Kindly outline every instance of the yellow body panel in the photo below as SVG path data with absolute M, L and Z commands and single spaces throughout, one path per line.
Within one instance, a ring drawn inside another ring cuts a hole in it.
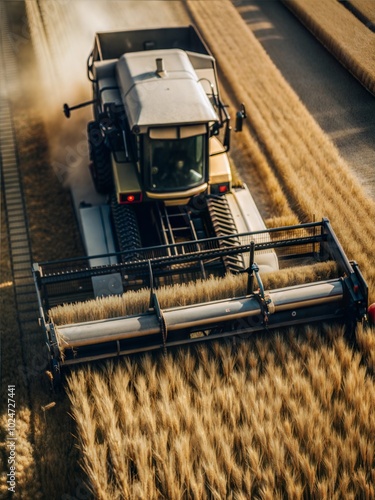
M 209 150 L 210 154 L 209 161 L 209 184 L 213 184 L 231 183 L 231 172 L 228 157 L 225 149 L 222 144 L 214 135 L 209 141 Z M 112 163 L 113 175 L 118 202 L 120 202 L 120 193 L 124 194 L 129 193 L 141 192 L 142 190 L 138 177 L 136 163 L 132 162 L 117 162 L 112 154 Z M 150 199 L 165 201 L 165 205 L 178 205 L 187 203 L 192 197 L 204 192 L 207 190 L 208 184 L 206 183 L 190 189 L 184 192 L 166 192 L 162 193 L 146 192 L 146 196 Z
M 175 206 L 180 205 L 187 204 L 192 197 L 204 192 L 207 188 L 207 183 L 203 184 L 183 192 L 168 192 L 160 193 L 146 192 L 147 197 L 152 199 L 164 201 L 166 206 Z
M 209 160 L 209 181 L 210 185 L 214 184 L 231 183 L 232 178 L 230 166 L 229 161 L 226 150 L 222 144 L 216 136 L 212 136 L 209 141 L 209 151 L 210 155 Z
M 138 180 L 137 169 L 136 163 L 130 162 L 125 162 L 117 163 L 112 154 L 112 163 L 113 175 L 117 198 L 117 201 L 120 202 L 120 193 L 124 194 L 129 193 L 141 192 L 142 190 Z

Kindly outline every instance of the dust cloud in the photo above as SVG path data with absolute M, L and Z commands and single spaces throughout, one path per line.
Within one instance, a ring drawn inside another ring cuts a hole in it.
M 45 122 L 50 148 L 52 165 L 57 176 L 62 183 L 70 186 L 77 201 L 96 202 L 98 197 L 93 193 L 92 182 L 88 172 L 88 151 L 86 135 L 87 124 L 92 118 L 91 106 L 74 111 L 68 121 L 62 112 L 64 102 L 74 105 L 91 99 L 91 85 L 87 78 L 86 69 L 87 59 L 92 49 L 95 33 L 99 31 L 105 31 L 189 24 L 189 20 L 181 1 L 134 1 L 42 0 L 26 0 L 27 17 L 32 41 L 37 60 L 40 92 L 38 108 Z

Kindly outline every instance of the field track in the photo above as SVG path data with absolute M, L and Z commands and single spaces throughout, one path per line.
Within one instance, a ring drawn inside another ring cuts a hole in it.
M 15 130 L 13 124 L 10 97 L 14 98 L 18 96 L 18 75 L 15 57 L 9 41 L 9 29 L 4 4 L 0 3 L 0 34 L 1 38 L 0 57 L 0 87 L 2 92 L 0 104 L 0 143 L 1 165 L 1 182 L 4 195 L 1 208 L 6 210 L 6 224 L 8 231 L 9 257 L 11 263 L 13 290 L 12 298 L 7 289 L 2 291 L 2 316 L 0 347 L 0 372 L 2 395 L 6 394 L 6 384 L 14 384 L 16 388 L 16 431 L 19 444 L 17 460 L 19 464 L 28 463 L 28 468 L 20 477 L 19 486 L 24 488 L 31 478 L 35 480 L 34 485 L 28 484 L 31 494 L 38 498 L 40 486 L 38 469 L 35 465 L 34 445 L 35 441 L 35 422 L 31 410 L 31 395 L 29 382 L 30 372 L 27 368 L 28 359 L 26 351 L 30 335 L 35 330 L 36 312 L 38 307 L 33 280 L 31 274 L 32 259 L 26 209 L 19 169 Z M 12 342 L 6 334 L 7 326 L 6 312 L 7 296 L 13 302 L 17 312 L 16 322 L 12 330 L 13 337 Z M 18 365 L 9 370 L 7 359 L 11 356 Z M 6 490 L 5 481 L 0 484 L 0 494 Z M 1 415 L 2 429 L 6 428 L 6 420 Z M 4 278 L 4 269 L 1 269 L 1 282 Z
M 47 139 L 41 131 L 40 123 L 27 106 L 35 100 L 35 95 L 27 94 L 33 90 L 21 77 L 20 65 L 24 52 L 23 47 L 28 52 L 27 59 L 33 60 L 22 14 L 22 2 L 11 5 L 1 1 L 0 7 L 1 33 L 0 75 L 1 80 L 0 129 L 1 163 L 1 286 L 1 384 L 2 388 L 0 450 L 1 475 L 0 498 L 57 498 L 57 492 L 64 492 L 65 484 L 70 491 L 83 492 L 84 488 L 79 471 L 73 474 L 77 457 L 71 437 L 72 428 L 65 396 L 58 403 L 60 414 L 57 420 L 47 423 L 45 408 L 54 408 L 56 400 L 52 403 L 46 375 L 48 364 L 42 336 L 38 327 L 38 307 L 31 271 L 34 251 L 46 246 L 46 223 L 48 216 L 43 208 L 35 214 L 35 203 L 30 212 L 29 169 L 41 177 L 42 183 L 34 182 L 31 197 L 37 185 L 39 190 L 38 199 L 47 206 L 53 190 L 49 176 L 43 172 L 43 157 L 37 141 L 44 142 L 46 147 Z M 9 470 L 7 464 L 9 453 L 7 446 L 6 388 L 9 383 L 15 385 L 16 458 L 16 496 L 7 491 L 6 474 Z M 68 463 L 66 467 L 59 458 L 61 452 Z M 15 15 L 15 19 L 9 16 L 9 10 Z M 71 238 L 73 228 L 67 228 Z M 44 184 L 48 191 L 39 188 Z M 33 231 L 39 223 L 39 230 Z M 52 172 L 52 180 L 57 181 Z M 55 200 L 62 199 L 60 194 Z M 56 212 L 51 216 L 56 219 Z M 65 432 L 60 432 L 65 425 Z M 56 447 L 57 452 L 51 452 Z
M 38 307 L 33 280 L 31 276 L 32 259 L 29 232 L 27 220 L 28 220 L 18 165 L 16 138 L 13 123 L 9 96 L 11 91 L 14 97 L 17 93 L 17 72 L 15 59 L 8 40 L 9 32 L 5 13 L 1 5 L 1 14 L 2 24 L 1 28 L 2 44 L 2 51 L 0 52 L 1 86 L 3 93 L 0 106 L 0 130 L 1 176 L 4 189 L 4 202 L 6 211 L 12 269 L 19 324 L 21 331 L 26 330 L 34 322 L 35 312 Z

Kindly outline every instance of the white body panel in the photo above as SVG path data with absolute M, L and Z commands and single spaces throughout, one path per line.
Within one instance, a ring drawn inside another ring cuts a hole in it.
M 246 186 L 242 188 L 236 188 L 226 196 L 237 230 L 239 234 L 249 232 L 266 230 L 267 229 L 259 211 L 251 194 Z M 263 250 L 255 252 L 255 260 L 261 272 L 270 272 L 279 270 L 278 257 L 273 249 L 269 250 Z M 261 235 L 261 241 L 270 241 L 270 235 L 267 233 Z M 245 265 L 249 266 L 249 255 L 244 255 L 245 259 Z M 257 236 L 258 235 L 254 235 L 254 241 L 257 242 Z M 249 241 L 242 241 L 243 245 Z M 258 237 L 258 241 L 260 241 L 260 237 Z
M 150 126 L 165 126 L 216 122 L 218 118 L 210 102 L 205 90 L 201 84 L 186 52 L 179 49 L 168 49 L 166 50 L 155 50 L 131 53 L 127 53 L 120 57 L 116 65 L 117 79 L 119 85 L 129 124 L 131 131 L 136 125 L 140 132 L 145 133 Z M 158 73 L 156 59 L 163 61 L 164 72 Z
M 81 231 L 83 242 L 85 247 L 86 255 L 91 256 L 104 255 L 104 257 L 90 259 L 89 262 L 91 267 L 106 265 L 117 263 L 117 258 L 114 256 L 111 257 L 106 254 L 117 252 L 111 228 L 110 213 L 110 207 L 107 205 L 96 205 L 98 206 L 80 207 L 79 211 L 81 222 Z

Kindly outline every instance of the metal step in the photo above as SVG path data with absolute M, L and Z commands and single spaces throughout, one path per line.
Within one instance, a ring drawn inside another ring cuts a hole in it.
M 187 206 L 174 206 L 170 207 L 163 205 L 158 205 L 158 212 L 161 228 L 161 234 L 164 244 L 169 245 L 173 245 L 181 241 L 192 242 L 197 242 L 195 250 L 199 251 L 200 247 L 198 242 L 199 238 L 190 210 Z M 169 254 L 177 255 L 178 251 L 177 248 L 184 253 L 184 247 L 173 247 L 167 250 Z M 202 261 L 201 260 L 200 265 L 202 277 L 205 279 L 206 275 L 205 269 Z M 202 227 L 201 229 L 199 234 L 202 234 Z
M 225 196 L 226 195 L 218 196 L 213 195 L 208 198 L 208 209 L 215 233 L 217 237 L 230 236 L 232 237 L 219 242 L 221 247 L 225 247 L 232 248 L 241 244 L 240 239 L 236 236 L 237 230 L 228 202 Z M 223 259 L 227 270 L 233 273 L 237 273 L 245 269 L 245 264 L 242 254 L 224 257 Z

